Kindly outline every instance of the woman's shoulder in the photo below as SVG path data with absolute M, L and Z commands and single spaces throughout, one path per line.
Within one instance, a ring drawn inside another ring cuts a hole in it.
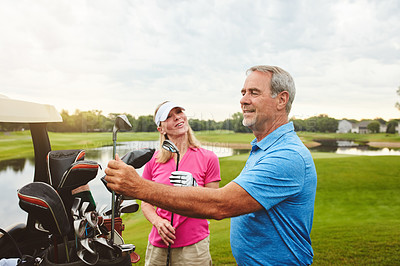
M 196 147 L 198 148 L 191 148 L 191 150 L 205 157 L 209 157 L 211 158 L 216 157 L 217 159 L 217 155 L 212 151 L 201 147 Z

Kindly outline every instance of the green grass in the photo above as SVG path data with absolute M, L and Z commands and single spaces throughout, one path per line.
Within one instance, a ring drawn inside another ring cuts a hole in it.
M 400 134 L 391 134 L 383 133 L 367 134 L 345 133 L 325 133 L 305 132 L 297 132 L 298 136 L 305 141 L 310 141 L 318 139 L 332 139 L 351 140 L 356 142 L 363 143 L 374 141 L 379 142 L 400 142 Z
M 86 149 L 110 145 L 112 145 L 112 132 L 72 133 L 56 133 L 50 132 L 49 135 L 53 150 L 68 149 Z M 18 158 L 33 157 L 33 146 L 29 130 L 22 132 L 0 132 L 0 160 Z M 380 141 L 383 142 L 400 142 L 400 134 L 387 134 L 383 133 L 375 134 L 346 134 L 324 133 L 298 132 L 298 134 L 305 144 L 311 143 L 316 139 L 341 139 L 352 140 L 356 142 Z M 242 144 L 249 144 L 254 138 L 253 134 L 249 133 L 234 133 L 231 131 L 202 131 L 200 132 L 195 132 L 196 137 L 203 142 Z M 118 132 L 118 141 L 145 140 L 158 140 L 158 132 Z
M 397 265 L 400 260 L 400 159 L 395 156 L 370 157 L 366 156 L 338 156 L 315 153 L 315 160 L 318 176 L 318 184 L 315 208 L 314 221 L 311 238 L 314 250 L 314 265 Z M 211 253 L 215 265 L 235 265 L 235 261 L 231 253 L 229 242 L 229 219 L 219 221 L 210 220 L 211 240 Z M 124 217 L 126 227 L 124 237 L 128 243 L 134 243 L 140 256 L 144 257 L 150 225 L 139 212 L 133 215 Z M 232 180 L 241 170 L 247 156 L 241 155 L 220 159 L 222 176 L 222 186 Z M 137 265 L 145 265 L 143 260 Z
M 249 144 L 254 138 L 254 135 L 250 133 L 235 133 L 231 131 L 201 131 L 199 132 L 195 132 L 196 138 L 203 142 L 229 143 Z
M 52 147 L 53 150 L 72 149 L 87 149 L 105 146 L 112 145 L 112 132 L 81 133 L 57 133 L 49 132 L 49 136 Z M 31 157 L 31 159 L 34 155 L 33 146 L 30 131 L 26 131 L 22 132 L 0 132 L 0 160 Z M 136 140 L 141 141 L 154 140 L 158 140 L 158 133 L 154 132 L 149 133 L 119 132 L 118 135 L 118 141 L 129 141 Z
M 314 265 L 399 265 L 400 259 L 400 160 L 398 156 L 363 156 L 341 155 L 330 153 L 312 153 L 316 165 L 318 176 L 318 184 L 315 208 L 314 221 L 311 238 L 314 250 Z M 111 145 L 111 133 L 50 133 L 51 141 L 54 149 L 88 148 L 106 145 Z M 210 220 L 211 240 L 211 253 L 215 265 L 235 265 L 235 261 L 231 253 L 229 241 L 229 218 L 221 221 Z M 140 211 L 134 214 L 124 216 L 125 229 L 123 235 L 127 243 L 134 243 L 142 260 L 136 265 L 144 265 L 144 258 L 148 234 L 152 228 Z M 0 160 L 21 157 L 25 157 L 29 154 L 33 155 L 33 150 L 29 132 L 14 132 L 8 134 L 0 133 Z M 222 178 L 221 186 L 226 184 L 239 174 L 248 155 L 240 155 L 220 159 Z M 234 134 L 227 132 L 221 132 L 221 137 L 214 133 L 202 132 L 196 134 L 200 140 L 205 141 L 241 143 L 247 143 L 253 138 L 251 134 Z M 400 141 L 399 135 L 373 134 L 363 135 L 347 134 L 357 140 L 390 141 Z M 119 141 L 136 140 L 157 140 L 157 133 L 119 133 L 118 137 Z M 301 133 L 300 136 L 309 140 L 323 136 L 333 138 L 337 134 L 315 134 Z

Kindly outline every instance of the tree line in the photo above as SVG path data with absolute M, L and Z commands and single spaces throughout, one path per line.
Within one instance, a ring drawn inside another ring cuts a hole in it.
M 111 113 L 106 116 L 99 110 L 84 111 L 76 110 L 73 114 L 69 114 L 67 110 L 62 110 L 60 113 L 64 122 L 56 123 L 48 123 L 48 130 L 52 132 L 108 132 L 112 130 L 117 113 Z M 236 112 L 229 118 L 222 121 L 189 119 L 189 123 L 194 131 L 230 130 L 239 133 L 244 133 L 251 132 L 249 128 L 242 126 L 243 114 L 240 112 Z M 338 129 L 338 120 L 327 115 L 322 114 L 305 119 L 297 119 L 294 117 L 290 119 L 293 123 L 296 131 L 320 132 L 333 133 Z M 132 125 L 132 132 L 153 132 L 157 130 L 152 115 L 140 116 L 136 118 L 130 114 L 125 114 Z M 395 128 L 398 124 L 398 120 L 391 120 L 387 122 L 381 118 L 377 118 L 368 125 L 371 132 L 379 132 L 379 125 L 383 124 L 387 125 L 387 133 L 395 133 Z M 17 131 L 29 128 L 28 124 L 4 123 L 0 123 L 0 131 Z M 348 119 L 348 121 L 356 123 L 361 121 Z

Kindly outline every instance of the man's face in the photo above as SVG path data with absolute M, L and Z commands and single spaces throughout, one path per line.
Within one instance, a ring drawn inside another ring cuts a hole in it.
M 266 73 L 262 72 L 254 71 L 246 78 L 243 89 L 241 90 L 242 96 L 240 102 L 244 118 L 243 121 L 243 125 L 248 127 L 254 131 L 257 131 L 261 130 L 267 126 L 268 121 L 272 122 L 275 118 L 276 110 L 276 98 L 272 98 L 270 92 L 270 84 L 272 76 L 272 73 L 268 72 Z

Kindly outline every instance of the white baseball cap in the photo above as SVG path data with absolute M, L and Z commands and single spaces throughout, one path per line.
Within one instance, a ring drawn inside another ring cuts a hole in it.
M 160 126 L 160 122 L 161 122 L 166 120 L 170 111 L 174 108 L 178 107 L 183 109 L 184 110 L 185 110 L 182 106 L 172 102 L 168 101 L 160 106 L 155 116 L 154 120 L 157 126 Z

